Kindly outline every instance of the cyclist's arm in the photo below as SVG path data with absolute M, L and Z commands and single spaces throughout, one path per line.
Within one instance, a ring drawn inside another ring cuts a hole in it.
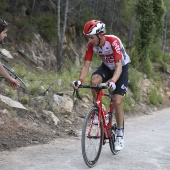
M 86 62 L 86 59 L 80 73 L 79 79 L 84 80 L 87 75 L 89 71 L 89 66 L 90 68 L 91 61 L 89 61 L 87 60 Z
M 116 84 L 116 82 L 119 78 L 122 72 L 122 62 L 118 62 L 116 63 L 115 64 L 116 68 L 114 72 L 113 77 L 111 78 Z

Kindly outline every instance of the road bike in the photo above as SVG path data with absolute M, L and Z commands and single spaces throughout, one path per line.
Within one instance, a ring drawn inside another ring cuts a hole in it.
M 101 83 L 99 86 L 95 87 L 88 85 L 80 85 L 79 88 L 86 88 L 95 89 L 97 93 L 96 103 L 90 109 L 87 113 L 84 119 L 84 121 L 82 129 L 82 136 L 81 141 L 82 153 L 84 161 L 89 168 L 94 167 L 97 162 L 99 158 L 102 149 L 102 145 L 104 145 L 108 139 L 111 152 L 115 155 L 120 151 L 116 150 L 115 151 L 114 145 L 116 137 L 117 125 L 114 117 L 114 102 L 113 93 L 108 90 L 108 93 L 104 92 L 103 89 L 107 89 L 107 83 Z M 108 113 L 105 108 L 102 107 L 103 101 L 102 102 L 103 97 L 108 97 L 110 101 L 109 109 Z M 98 124 L 94 123 L 94 118 L 96 114 L 98 118 Z M 75 90 L 76 94 L 80 100 L 80 96 L 78 90 Z M 124 129 L 124 122 L 123 124 L 123 131 Z

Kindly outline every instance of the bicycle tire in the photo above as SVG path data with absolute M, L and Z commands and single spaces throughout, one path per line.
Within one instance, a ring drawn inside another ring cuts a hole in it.
M 116 137 L 117 124 L 115 122 L 112 126 L 111 133 L 111 137 L 109 139 L 109 144 L 111 152 L 115 155 L 117 155 L 119 152 L 119 150 L 115 150 L 114 145 Z M 123 121 L 123 134 L 124 132 L 124 119 Z
M 84 161 L 89 168 L 93 167 L 97 162 L 99 158 L 101 151 L 103 143 L 104 134 L 103 123 L 104 122 L 100 121 L 99 126 L 94 124 L 93 123 L 94 114 L 99 111 L 98 110 L 96 107 L 92 107 L 88 112 L 85 117 L 82 130 L 81 147 L 82 145 L 82 153 Z
M 22 88 L 25 92 L 27 88 L 26 85 L 22 79 L 12 70 L 7 67 L 8 66 L 3 65 L 3 66 L 10 76 L 15 79 L 19 82 L 21 88 Z
M 116 137 L 116 132 L 117 126 L 115 122 L 112 126 L 111 135 L 109 139 L 109 144 L 111 152 L 115 155 L 116 155 L 120 152 L 117 150 L 115 150 L 114 145 Z

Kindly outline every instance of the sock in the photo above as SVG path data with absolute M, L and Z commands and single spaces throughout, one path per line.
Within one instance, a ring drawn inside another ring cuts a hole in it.
M 121 128 L 117 128 L 117 136 L 123 137 L 123 127 Z

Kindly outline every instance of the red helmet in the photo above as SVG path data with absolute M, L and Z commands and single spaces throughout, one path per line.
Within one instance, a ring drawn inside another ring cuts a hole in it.
M 85 35 L 93 35 L 97 34 L 101 32 L 106 33 L 105 25 L 102 21 L 96 20 L 93 20 L 89 21 L 85 24 L 83 32 Z

